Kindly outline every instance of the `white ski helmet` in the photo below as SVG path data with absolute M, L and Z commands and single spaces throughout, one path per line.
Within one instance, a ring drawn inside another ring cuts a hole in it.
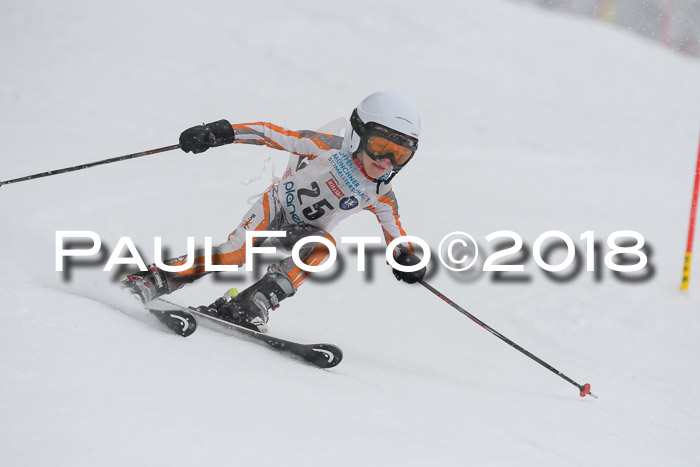
M 350 145 L 351 153 L 356 156 L 363 147 L 364 140 L 372 130 L 380 131 L 400 137 L 400 144 L 409 146 L 414 154 L 417 149 L 421 131 L 421 124 L 420 113 L 413 103 L 403 96 L 397 93 L 383 91 L 385 92 L 376 92 L 365 98 L 354 110 L 350 119 L 352 126 Z M 406 163 L 394 167 L 394 172 L 398 171 Z

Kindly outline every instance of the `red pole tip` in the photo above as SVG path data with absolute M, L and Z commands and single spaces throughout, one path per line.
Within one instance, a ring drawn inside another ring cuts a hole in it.
M 581 397 L 585 397 L 586 395 L 590 394 L 590 389 L 591 391 L 590 385 L 591 384 L 587 383 L 583 385 L 583 389 L 581 389 L 580 394 Z

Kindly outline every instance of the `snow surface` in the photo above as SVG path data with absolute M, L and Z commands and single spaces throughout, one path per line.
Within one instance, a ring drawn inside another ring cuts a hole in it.
M 579 234 L 591 229 L 602 242 L 614 230 L 637 229 L 653 247 L 654 278 L 640 284 L 622 283 L 605 270 L 599 283 L 586 271 L 568 283 L 553 283 L 528 260 L 529 283 L 499 284 L 485 274 L 470 283 L 440 268 L 431 283 L 469 311 L 582 384 L 589 381 L 600 399 L 580 398 L 575 388 L 487 333 L 420 287 L 397 283 L 378 258 L 371 283 L 349 266 L 338 281 L 308 284 L 271 316 L 272 333 L 304 342 L 332 342 L 342 347 L 346 358 L 335 370 L 319 370 L 255 345 L 203 327 L 187 340 L 171 334 L 151 318 L 119 304 L 109 283 L 111 275 L 93 267 L 75 270 L 69 284 L 53 269 L 56 230 L 93 230 L 112 248 L 121 236 L 131 236 L 151 260 L 153 235 L 161 235 L 174 252 L 184 251 L 186 236 L 224 240 L 247 209 L 246 198 L 266 188 L 271 171 L 247 187 L 239 182 L 257 176 L 269 155 L 279 175 L 287 160 L 282 152 L 233 145 L 192 157 L 179 151 L 3 187 L 0 192 L 0 299 L 0 465 L 507 465 L 700 465 L 700 373 L 700 272 L 693 275 L 688 296 L 678 292 L 698 139 L 700 64 L 602 24 L 501 1 L 401 2 L 133 2 L 24 2 L 9 0 L 0 3 L 0 176 L 2 180 L 176 143 L 180 131 L 194 124 L 226 118 L 233 122 L 269 121 L 296 129 L 313 129 L 351 110 L 367 93 L 388 88 L 409 95 L 423 112 L 424 131 L 419 154 L 394 182 L 405 228 L 436 246 L 445 234 L 462 229 L 481 239 L 495 230 L 514 229 L 531 245 L 540 233 L 553 229 L 565 231 L 582 247 Z M 207 278 L 172 295 L 187 305 L 206 303 L 229 286 Z M 373 216 L 362 213 L 338 227 L 335 238 L 380 234 Z M 237 275 L 239 288 L 253 278 Z

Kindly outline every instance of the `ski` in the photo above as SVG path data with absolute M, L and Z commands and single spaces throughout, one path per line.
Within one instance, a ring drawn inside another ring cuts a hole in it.
M 206 320 L 226 329 L 234 331 L 238 334 L 243 335 L 264 343 L 276 350 L 298 357 L 315 366 L 321 368 L 331 368 L 336 366 L 342 361 L 343 355 L 342 350 L 338 347 L 332 344 L 301 344 L 265 334 L 243 327 L 222 319 L 205 311 L 205 306 L 199 309 L 192 307 L 185 307 L 161 298 L 156 299 L 175 308 L 184 312 Z
M 147 310 L 156 317 L 159 321 L 167 326 L 172 331 L 184 337 L 187 337 L 194 333 L 197 327 L 197 322 L 195 317 L 190 313 L 184 310 L 178 309 L 156 309 L 147 307 Z

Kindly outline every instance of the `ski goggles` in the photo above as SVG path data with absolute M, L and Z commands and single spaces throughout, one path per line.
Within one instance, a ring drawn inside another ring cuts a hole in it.
M 376 161 L 387 158 L 391 160 L 394 171 L 397 171 L 408 163 L 417 150 L 418 144 L 418 139 L 405 135 L 375 122 L 363 122 L 355 109 L 352 114 L 350 120 L 352 127 L 361 138 L 360 146 L 370 158 Z
M 409 162 L 415 152 L 415 148 L 407 145 L 411 143 L 406 140 L 398 142 L 383 132 L 369 132 L 369 135 L 362 138 L 365 152 L 370 158 L 376 161 L 387 158 L 391 160 L 394 169 L 400 168 Z

